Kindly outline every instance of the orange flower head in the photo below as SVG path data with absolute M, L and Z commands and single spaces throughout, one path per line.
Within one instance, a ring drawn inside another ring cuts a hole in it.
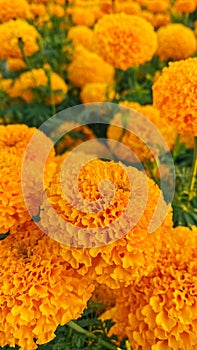
M 115 92 L 112 85 L 111 86 L 105 83 L 87 83 L 82 89 L 80 95 L 82 102 L 85 103 L 105 102 L 105 101 L 113 99 Z
M 75 26 L 71 27 L 68 33 L 68 38 L 71 39 L 74 45 L 74 46 L 81 45 L 86 48 L 86 49 L 91 51 L 92 49 L 92 45 L 93 31 L 89 28 L 85 26 L 79 25 L 77 26 Z
M 196 8 L 196 0 L 176 0 L 175 4 L 174 5 L 174 9 L 179 13 L 188 14 L 194 12 Z
M 116 14 L 104 15 L 95 26 L 94 31 L 94 43 L 95 51 L 107 62 L 117 68 L 124 70 L 128 69 L 130 67 L 142 64 L 151 60 L 157 48 L 157 37 L 151 24 L 139 16 L 135 15 L 130 15 L 123 13 Z
M 187 58 L 189 59 L 169 63 L 169 67 L 164 68 L 161 75 L 157 79 L 153 86 L 153 96 L 154 106 L 160 111 L 162 118 L 172 125 L 179 134 L 184 134 L 197 135 L 197 107 L 196 103 L 197 95 L 197 79 L 196 75 L 197 65 L 197 58 Z
M 158 49 L 156 53 L 162 62 L 163 61 L 171 59 L 174 60 L 179 60 L 187 58 L 193 55 L 196 51 L 197 47 L 197 43 L 195 35 L 193 31 L 189 28 L 181 24 L 177 23 L 172 23 L 160 28 L 157 33 L 158 37 Z
M 156 268 L 147 276 L 142 277 L 140 281 L 120 290 L 121 295 L 117 298 L 116 309 L 122 308 L 122 312 L 114 316 L 121 318 L 120 325 L 124 323 L 124 329 L 133 349 L 148 349 L 157 350 L 162 349 L 177 350 L 181 349 L 186 350 L 190 349 L 195 350 L 197 347 L 197 316 L 196 312 L 197 304 L 197 270 L 196 266 L 197 252 L 197 230 L 195 226 L 192 230 L 185 227 L 178 227 L 175 229 L 171 229 L 171 237 L 169 236 L 167 241 L 163 238 L 163 243 L 157 263 Z
M 160 233 L 162 227 L 172 227 L 171 213 L 169 213 L 161 226 L 152 233 L 148 234 L 148 228 L 157 203 L 161 193 L 156 184 L 135 168 L 122 166 L 118 163 L 97 160 L 87 161 L 88 155 L 71 153 L 71 166 L 69 166 L 69 155 L 66 155 L 65 162 L 60 171 L 56 173 L 46 193 L 48 198 L 42 205 L 40 226 L 54 239 L 62 242 L 62 256 L 70 262 L 74 268 L 78 268 L 82 275 L 87 273 L 94 279 L 113 288 L 118 288 L 121 282 L 127 285 L 133 280 L 153 269 L 155 261 L 155 255 L 160 244 Z M 162 200 L 162 209 L 156 220 L 159 222 L 163 211 L 167 209 L 166 204 Z M 109 180 L 113 183 L 115 193 L 109 185 Z M 131 192 L 134 200 L 130 201 Z M 132 223 L 138 221 L 136 225 Z
M 25 0 L 0 0 L 0 22 L 6 22 L 10 20 L 18 18 L 22 18 L 26 19 L 30 17 L 30 8 L 28 2 Z
M 48 342 L 55 337 L 54 333 L 58 325 L 63 325 L 70 321 L 79 317 L 83 311 L 94 289 L 92 282 L 87 276 L 82 276 L 66 261 L 60 255 L 61 248 L 59 244 L 48 237 L 38 229 L 34 222 L 30 222 L 10 230 L 10 234 L 7 238 L 0 242 L 0 261 L 1 265 L 0 280 L 1 315 L 0 326 L 0 346 L 10 345 L 11 346 L 19 345 L 21 350 L 32 349 L 36 349 L 38 344 L 43 344 Z
M 18 58 L 22 59 L 22 55 L 21 50 L 19 47 L 19 41 L 21 41 L 23 46 L 24 52 L 26 56 L 30 56 L 39 50 L 38 44 L 37 43 L 37 39 L 39 39 L 40 35 L 34 26 L 29 24 L 29 23 L 22 19 L 17 19 L 15 20 L 11 20 L 0 25 L 0 43 L 1 41 L 0 59 L 3 60 L 9 58 Z

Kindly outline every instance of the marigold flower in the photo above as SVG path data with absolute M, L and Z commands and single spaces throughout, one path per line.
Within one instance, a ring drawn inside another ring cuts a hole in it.
M 153 86 L 153 97 L 154 105 L 160 112 L 163 119 L 168 121 L 176 130 L 180 134 L 184 134 L 197 135 L 197 108 L 196 104 L 197 92 L 197 79 L 196 75 L 197 65 L 197 58 L 187 58 L 189 59 L 169 63 L 169 67 L 164 68 L 160 77 L 159 76 Z
M 29 5 L 27 1 L 25 0 L 11 0 L 13 1 L 7 0 L 0 0 L 0 22 L 6 22 L 13 19 L 20 18 L 25 18 L 25 19 L 30 17 Z
M 0 197 L 1 214 L 0 219 L 0 232 L 3 233 L 7 232 L 13 225 L 17 225 L 25 222 L 31 219 L 26 206 L 24 199 L 21 182 L 22 180 L 22 170 L 23 160 L 28 144 L 35 132 L 40 135 L 41 148 L 46 147 L 52 148 L 47 160 L 44 169 L 44 174 L 39 172 L 39 168 L 43 166 L 40 162 L 40 156 L 37 158 L 37 148 L 32 152 L 28 151 L 27 158 L 29 159 L 28 166 L 25 170 L 27 173 L 28 183 L 27 185 L 32 195 L 32 192 L 35 199 L 35 206 L 34 211 L 36 216 L 39 210 L 39 204 L 41 204 L 43 189 L 38 186 L 35 194 L 36 184 L 40 182 L 40 178 L 44 177 L 44 182 L 45 186 L 49 185 L 52 176 L 56 168 L 55 154 L 52 141 L 46 137 L 43 133 L 39 132 L 36 128 L 29 128 L 25 125 L 19 124 L 21 125 L 0 125 L 0 151 L 1 157 L 0 162 L 1 166 L 0 179 L 1 190 Z M 28 176 L 33 170 L 35 173 L 35 163 L 37 168 L 38 173 L 35 179 L 34 183 L 30 183 Z M 46 145 L 42 145 L 44 141 Z
M 85 26 L 75 26 L 71 27 L 68 33 L 68 39 L 72 39 L 74 46 L 81 45 L 87 49 L 90 50 L 92 50 L 92 45 L 93 31 L 89 28 Z
M 95 53 L 91 52 L 87 50 L 81 46 L 78 46 L 75 51 L 73 62 L 69 65 L 68 70 L 68 76 L 71 83 L 78 87 L 82 87 L 88 83 L 109 83 L 107 84 L 113 83 L 114 75 L 114 69 L 111 65 L 107 63 L 99 56 Z
M 47 8 L 47 10 L 49 14 L 58 18 L 61 18 L 65 16 L 65 11 L 63 7 L 57 4 L 49 4 Z
M 103 102 L 107 100 L 112 100 L 115 94 L 115 91 L 113 90 L 113 86 L 103 83 L 89 83 L 84 86 L 81 91 L 80 96 L 83 103 L 90 103 L 99 102 Z
M 146 9 L 154 13 L 159 13 L 164 12 L 169 9 L 170 5 L 170 0 L 139 0 L 140 4 L 145 7 L 146 7 Z
M 18 41 L 21 40 L 24 46 L 24 52 L 26 56 L 32 56 L 35 52 L 39 50 L 38 43 L 37 45 L 37 40 L 40 36 L 40 35 L 34 26 L 21 19 L 17 19 L 15 20 L 11 20 L 0 25 L 0 43 L 1 41 L 0 59 L 3 60 L 9 58 L 18 58 L 22 59 L 22 56 Z
M 23 73 L 15 80 L 13 85 L 9 92 L 10 96 L 15 98 L 19 97 L 23 98 L 26 102 L 31 102 L 33 99 L 33 93 L 31 89 L 32 87 L 41 86 L 46 86 L 50 83 L 50 87 L 53 92 L 53 97 L 47 97 L 45 101 L 50 104 L 54 102 L 56 104 L 61 103 L 65 96 L 68 90 L 68 87 L 64 80 L 57 74 L 54 72 L 50 73 L 50 82 L 47 76 L 46 71 L 42 68 L 35 69 Z M 58 92 L 55 90 L 61 90 Z
M 194 12 L 196 8 L 196 1 L 194 0 L 176 0 L 176 2 L 174 4 L 174 8 L 177 12 L 182 13 L 188 14 Z
M 172 227 L 172 221 L 170 212 L 161 226 L 153 234 L 148 234 L 148 227 L 157 202 L 161 193 L 156 184 L 137 169 L 131 167 L 125 168 L 113 162 L 104 162 L 97 159 L 87 163 L 78 173 L 78 167 L 87 157 L 76 154 L 74 160 L 72 157 L 72 170 L 68 165 L 61 168 L 61 180 L 59 172 L 55 175 L 47 191 L 49 205 L 43 203 L 43 209 L 40 214 L 41 220 L 40 225 L 51 237 L 64 243 L 65 232 L 67 237 L 71 238 L 72 248 L 62 245 L 61 255 L 83 275 L 87 273 L 93 279 L 112 288 L 118 288 L 121 283 L 128 284 L 133 280 L 153 269 L 155 262 L 155 255 L 160 244 L 160 233 L 164 227 Z M 111 200 L 111 194 L 109 190 L 109 184 L 102 186 L 103 194 L 100 198 L 98 186 L 103 179 L 108 179 L 112 181 L 115 187 L 114 199 Z M 137 205 L 139 208 L 146 207 L 144 212 L 136 225 L 132 227 L 131 221 L 135 220 L 139 213 L 135 211 Z M 66 184 L 69 178 L 69 190 L 63 195 L 61 184 Z M 78 181 L 79 194 L 73 193 L 76 176 Z M 144 181 L 148 181 L 148 200 L 146 204 L 146 193 Z M 85 209 L 79 209 L 75 206 L 81 205 L 83 197 L 85 201 Z M 116 221 L 119 217 L 121 221 L 121 229 L 117 229 Z M 127 207 L 129 217 L 121 218 Z M 87 209 L 96 202 L 97 210 Z M 132 203 L 128 200 L 132 190 Z M 74 200 L 75 205 L 70 204 L 70 197 Z M 97 232 L 96 228 L 103 228 L 101 233 Z M 131 191 L 127 173 L 130 178 L 132 189 Z M 62 217 L 66 225 L 62 226 Z M 99 199 L 103 201 L 100 208 Z M 163 211 L 166 206 L 163 201 Z M 161 220 L 159 214 L 156 220 Z M 122 229 L 125 235 L 121 234 Z M 85 233 L 81 230 L 85 228 Z M 51 205 L 56 212 L 52 210 Z M 84 248 L 93 246 L 93 248 Z M 91 230 L 95 231 L 94 235 Z
M 126 321 L 127 325 L 125 325 L 126 333 L 133 349 L 137 349 L 141 348 L 149 350 L 158 350 L 162 349 L 177 350 L 181 349 L 186 350 L 190 349 L 195 350 L 197 347 L 197 316 L 196 312 L 197 280 L 197 271 L 196 267 L 197 251 L 197 230 L 195 226 L 192 230 L 185 227 L 178 227 L 175 229 L 171 229 L 171 237 L 167 240 L 163 239 L 163 243 L 157 263 L 156 268 L 147 276 L 128 287 L 120 289 L 121 296 L 117 297 L 116 309 L 122 308 L 122 312 L 117 315 L 121 320 L 120 324 Z
M 21 70 L 25 68 L 26 68 L 26 63 L 22 60 L 24 59 L 16 58 L 8 58 L 7 62 L 8 66 L 8 68 L 12 71 L 16 71 Z
M 76 25 L 81 25 L 85 26 L 90 27 L 93 25 L 94 25 L 96 19 L 95 14 L 93 11 L 86 9 L 78 7 L 79 8 L 73 8 L 72 11 L 72 20 L 75 26 Z
M 33 18 L 39 16 L 45 16 L 47 12 L 46 7 L 44 4 L 31 3 L 29 6 L 30 6 L 31 16 L 32 14 Z
M 116 0 L 115 3 L 115 11 L 116 13 L 123 12 L 130 15 L 137 14 L 139 14 L 141 11 L 141 5 L 134 1 L 127 1 L 121 2 L 123 1 L 118 1 Z
M 11 230 L 8 237 L 0 242 L 0 261 L 1 265 L 0 280 L 0 289 L 1 309 L 0 332 L 1 333 L 0 342 L 0 346 L 10 345 L 12 346 L 19 345 L 21 350 L 32 349 L 36 349 L 38 344 L 44 344 L 56 337 L 54 333 L 58 325 L 63 325 L 70 321 L 79 317 L 83 311 L 94 289 L 92 282 L 89 278 L 79 275 L 75 269 L 71 268 L 70 264 L 61 257 L 60 252 L 61 248 L 59 244 L 48 237 L 38 229 L 34 222 L 30 222 Z
M 130 15 L 123 13 L 104 15 L 96 24 L 94 30 L 94 43 L 95 51 L 107 62 L 111 64 L 116 68 L 124 70 L 137 65 L 142 64 L 152 59 L 153 56 L 157 48 L 157 38 L 152 25 L 142 18 L 135 15 Z
M 170 22 L 171 24 L 171 17 L 169 13 L 156 13 L 153 18 L 153 22 L 152 22 L 154 27 L 156 28 L 160 28 L 160 27 L 168 25 Z
M 141 161 L 150 160 L 154 159 L 153 155 L 145 143 L 141 140 L 135 135 L 127 130 L 124 133 L 121 138 L 123 130 L 122 128 L 112 124 L 120 124 L 121 122 L 123 128 L 123 122 L 119 114 L 116 114 L 111 122 L 112 125 L 109 126 L 107 132 L 107 137 L 110 139 L 114 139 L 120 142 L 124 145 L 128 147 L 134 152 Z M 161 117 L 159 111 L 155 109 L 152 105 L 147 105 L 143 106 L 135 102 L 123 101 L 125 102 L 120 102 L 120 105 L 133 109 L 148 118 L 155 126 L 161 134 L 171 150 L 174 145 L 176 136 L 176 132 L 173 127 L 167 125 L 165 121 Z M 137 161 L 133 158 L 131 153 L 126 151 L 122 152 L 122 148 L 117 146 L 114 150 L 113 147 L 113 143 L 111 146 L 111 142 L 109 139 L 108 143 L 115 153 L 117 157 L 121 160 L 125 160 L 133 162 Z M 159 146 L 155 143 L 154 148 L 155 152 L 159 155 Z M 126 128 L 129 127 L 129 120 Z M 147 133 L 151 132 L 148 129 Z
M 193 31 L 189 28 L 181 24 L 177 23 L 173 23 L 159 29 L 157 33 L 158 37 L 158 48 L 156 53 L 159 57 L 161 61 L 169 60 L 170 59 L 175 60 L 179 60 L 187 58 L 194 54 L 196 52 L 197 44 L 195 35 Z

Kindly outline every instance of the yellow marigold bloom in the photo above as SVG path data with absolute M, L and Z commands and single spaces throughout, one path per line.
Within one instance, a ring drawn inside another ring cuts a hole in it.
M 176 2 L 174 4 L 174 8 L 177 12 L 182 13 L 188 14 L 194 12 L 196 8 L 196 1 L 194 0 L 176 0 Z
M 87 50 L 83 46 L 78 46 L 75 51 L 74 57 L 72 62 L 68 68 L 68 76 L 71 83 L 78 87 L 82 87 L 88 83 L 106 83 L 108 84 L 113 83 L 114 75 L 114 68 L 95 53 Z
M 197 230 L 195 226 L 192 230 L 185 227 L 178 227 L 171 230 L 171 238 L 169 241 L 163 240 L 162 248 L 158 257 L 157 266 L 149 276 L 143 277 L 140 281 L 120 290 L 121 295 L 117 300 L 116 308 L 122 307 L 122 313 L 119 312 L 119 318 L 122 314 L 121 320 L 122 324 L 126 320 L 126 332 L 133 349 L 162 350 L 160 349 L 179 350 L 196 350 L 197 346 L 197 315 L 196 311 L 197 295 L 197 272 L 196 268 L 197 250 Z
M 144 18 L 145 20 L 153 25 L 154 25 L 154 14 L 151 12 L 147 10 L 142 10 L 140 14 L 140 17 Z
M 142 18 L 136 15 L 130 15 L 123 13 L 106 15 L 97 22 L 94 29 L 94 42 L 95 50 L 105 60 L 116 68 L 124 70 L 137 65 L 142 64 L 152 59 L 153 56 L 157 48 L 157 37 L 151 24 Z
M 189 28 L 181 24 L 177 23 L 173 23 L 159 29 L 157 33 L 158 37 L 158 48 L 156 53 L 159 57 L 161 61 L 169 60 L 170 59 L 175 60 L 179 60 L 187 58 L 191 56 L 196 52 L 197 44 L 196 38 L 194 32 Z
M 135 135 L 127 130 L 125 132 L 120 140 L 121 135 L 123 130 L 119 127 L 113 125 L 113 123 L 122 123 L 123 128 L 123 121 L 121 121 L 119 114 L 116 114 L 111 122 L 112 125 L 108 126 L 107 136 L 109 139 L 114 139 L 119 141 L 133 151 L 141 161 L 150 160 L 155 158 L 144 142 Z M 135 102 L 123 101 L 125 102 L 120 102 L 120 105 L 133 109 L 143 115 L 151 121 L 155 126 L 161 134 L 168 145 L 169 148 L 172 149 L 174 145 L 177 132 L 161 118 L 159 111 L 155 109 L 152 105 L 148 105 L 142 106 Z M 128 154 L 126 151 L 122 152 L 122 149 L 118 147 L 118 145 L 113 151 L 119 159 L 128 161 L 135 162 L 135 160 L 128 150 Z M 157 145 L 154 145 L 154 149 L 157 154 L 159 154 L 159 149 L 157 149 Z M 108 142 L 113 149 L 113 143 L 111 146 L 110 140 Z M 128 126 L 129 128 L 129 121 Z
M 196 103 L 197 93 L 197 79 L 196 75 L 197 65 L 197 58 L 187 58 L 189 59 L 169 63 L 169 67 L 164 68 L 160 77 L 159 76 L 153 86 L 153 94 L 154 106 L 160 111 L 162 118 L 170 123 L 176 130 L 180 134 L 184 134 L 197 135 L 197 107 Z
M 72 239 L 72 244 L 78 247 L 95 245 L 93 248 L 69 248 L 62 245 L 62 256 L 75 268 L 83 275 L 87 273 L 92 279 L 97 280 L 98 283 L 105 284 L 112 288 L 118 288 L 121 283 L 128 284 L 133 280 L 153 269 L 155 262 L 155 255 L 160 244 L 160 233 L 164 227 L 172 227 L 172 221 L 170 212 L 161 226 L 151 234 L 148 233 L 148 227 L 154 211 L 156 204 L 161 193 L 158 187 L 151 179 L 147 179 L 148 183 L 148 200 L 145 206 L 146 208 L 139 221 L 133 228 L 130 222 L 136 218 L 136 200 L 139 207 L 144 206 L 146 194 L 144 188 L 145 175 L 136 169 L 131 167 L 126 168 L 127 172 L 120 165 L 113 162 L 104 162 L 97 159 L 87 163 L 86 165 L 82 167 L 79 174 L 77 172 L 79 193 L 74 195 L 74 199 L 75 203 L 80 205 L 81 201 L 81 196 L 90 203 L 99 200 L 100 197 L 98 187 L 99 183 L 105 179 L 109 179 L 115 185 L 115 191 L 114 198 L 106 208 L 95 212 L 91 210 L 91 213 L 85 206 L 85 210 L 80 210 L 70 204 L 68 197 L 62 193 L 61 183 L 65 183 L 69 180 L 71 195 L 72 196 L 73 186 L 72 186 L 79 160 L 83 162 L 86 156 L 80 157 L 76 154 L 76 158 L 72 163 L 72 170 L 65 166 L 61 170 L 61 181 L 59 171 L 54 177 L 47 191 L 48 200 L 57 213 L 57 217 L 47 203 L 43 203 L 44 210 L 40 213 L 42 226 L 50 236 L 59 241 L 65 234 Z M 112 224 L 119 218 L 121 219 L 123 212 L 129 206 L 129 217 L 122 221 L 122 228 L 120 231 Z M 102 196 L 102 203 L 107 203 L 111 195 L 109 193 L 109 185 L 101 185 L 106 197 Z M 107 237 L 105 232 L 92 234 L 90 229 L 102 228 L 107 229 Z M 133 202 L 128 204 L 130 193 L 130 184 L 128 180 L 127 173 L 131 181 Z M 65 226 L 62 228 L 61 218 L 65 219 Z M 117 240 L 112 242 L 108 241 L 114 237 L 114 233 Z M 120 237 L 122 230 L 126 230 L 125 235 Z M 166 206 L 163 201 L 162 207 L 162 211 Z M 83 235 L 82 228 L 86 229 Z M 158 214 L 157 220 L 161 220 Z
M 13 19 L 20 18 L 25 18 L 25 19 L 30 17 L 29 5 L 27 1 L 25 0 L 11 0 L 13 1 L 7 0 L 0 0 L 0 22 L 6 22 Z
M 51 239 L 37 228 L 34 222 L 30 222 L 11 230 L 10 234 L 7 238 L 0 242 L 0 261 L 1 265 L 0 280 L 1 313 L 0 328 L 0 346 L 10 345 L 12 346 L 19 345 L 21 350 L 36 349 L 38 344 L 44 344 L 56 337 L 54 333 L 58 325 L 63 325 L 70 321 L 79 317 L 83 311 L 94 289 L 92 282 L 88 277 L 83 277 L 64 260 L 60 255 L 61 248 L 59 244 Z
M 71 27 L 68 33 L 68 37 L 70 40 L 71 38 L 74 45 L 74 46 L 81 45 L 87 49 L 90 50 L 92 50 L 92 46 L 93 32 L 91 29 L 85 26 L 74 26 L 72 27 Z
M 34 54 L 39 48 L 37 42 L 36 42 L 40 35 L 34 26 L 31 25 L 24 20 L 20 19 L 15 19 L 17 20 L 12 20 L 4 23 L 0 25 L 0 43 L 1 41 L 0 59 L 3 60 L 9 58 L 22 58 L 21 50 L 18 45 L 18 41 L 21 40 L 24 45 L 24 52 L 26 56 L 30 56 Z
M 7 62 L 8 66 L 8 68 L 12 71 L 16 71 L 21 70 L 27 67 L 26 66 L 26 65 L 24 61 L 22 60 L 24 59 L 16 58 L 8 58 Z
M 81 91 L 80 96 L 83 103 L 87 103 L 102 102 L 113 99 L 115 92 L 113 89 L 113 87 L 108 85 L 109 84 L 101 83 L 89 83 L 84 86 Z
M 47 75 L 45 70 L 41 68 L 35 69 L 23 73 L 15 80 L 13 85 L 9 92 L 10 96 L 15 98 L 19 97 L 23 98 L 26 102 L 31 102 L 33 99 L 33 93 L 31 89 L 32 87 L 41 86 L 45 86 L 49 83 Z M 56 104 L 61 103 L 65 96 L 68 90 L 68 87 L 63 79 L 59 75 L 54 72 L 50 73 L 50 86 L 53 93 L 53 97 L 47 97 L 46 102 L 50 104 L 54 102 Z M 56 92 L 56 90 L 61 90 L 60 92 Z
M 170 0 L 141 0 L 139 1 L 142 6 L 146 7 L 146 9 L 154 13 L 158 13 L 165 12 L 168 8 L 169 10 L 170 4 Z
M 134 1 L 127 1 L 121 2 L 123 1 L 118 1 L 116 0 L 115 3 L 115 11 L 116 13 L 123 12 L 129 14 L 129 15 L 138 14 L 141 12 L 141 5 Z

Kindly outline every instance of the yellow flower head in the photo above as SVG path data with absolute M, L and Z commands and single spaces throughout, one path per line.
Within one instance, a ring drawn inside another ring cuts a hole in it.
M 54 177 L 47 191 L 47 195 L 50 206 L 44 203 L 41 213 L 41 225 L 51 237 L 62 242 L 70 237 L 73 247 L 62 246 L 62 256 L 71 263 L 74 268 L 78 268 L 82 275 L 87 273 L 99 283 L 107 285 L 112 288 L 118 288 L 121 282 L 127 285 L 133 280 L 153 269 L 155 262 L 155 255 L 160 244 L 160 236 L 161 228 L 173 226 L 170 212 L 161 226 L 151 234 L 148 233 L 148 227 L 161 192 L 155 183 L 138 170 L 132 167 L 124 168 L 119 164 L 112 161 L 106 162 L 97 159 L 89 162 L 78 171 L 78 163 L 85 161 L 86 156 L 76 154 L 71 167 L 64 165 L 61 170 L 61 179 L 58 171 Z M 105 184 L 101 180 L 109 180 L 114 184 L 115 188 L 114 198 L 112 200 L 109 183 Z M 133 228 L 132 222 L 136 220 L 141 206 L 145 207 L 144 213 L 140 217 L 138 222 Z M 64 194 L 61 186 L 69 182 L 68 193 Z M 78 195 L 74 190 L 75 176 L 77 180 Z M 102 196 L 99 194 L 99 183 L 102 183 Z M 121 226 L 117 228 L 116 223 L 117 219 L 121 220 Z M 148 200 L 146 193 L 146 181 L 148 181 Z M 88 207 L 96 204 L 97 211 Z M 85 203 L 85 209 L 81 208 L 84 197 Z M 166 209 L 166 204 L 162 203 L 162 211 Z M 132 191 L 132 202 L 128 200 Z M 74 199 L 74 206 L 70 202 L 70 198 Z M 161 220 L 159 214 L 156 220 Z M 98 227 L 103 230 L 97 232 Z M 140 207 L 136 210 L 136 206 Z M 62 217 L 64 221 L 62 225 Z M 52 210 L 51 205 L 55 211 Z
M 23 73 L 14 81 L 13 87 L 9 89 L 9 93 L 11 97 L 19 97 L 23 98 L 27 102 L 31 102 L 33 99 L 33 93 L 31 89 L 32 87 L 41 86 L 47 86 L 48 84 L 53 92 L 53 96 L 46 97 L 46 102 L 50 104 L 54 102 L 56 104 L 61 103 L 65 96 L 68 90 L 68 87 L 63 79 L 59 75 L 54 72 L 50 73 L 50 79 L 48 79 L 46 72 L 42 67 L 38 69 L 34 69 Z M 55 91 L 60 89 L 60 92 Z
M 93 31 L 89 28 L 85 26 L 79 25 L 80 26 L 75 26 L 71 27 L 68 33 L 68 39 L 72 39 L 74 46 L 81 45 L 87 49 L 90 50 L 92 50 L 92 45 Z
M 170 123 L 176 130 L 180 134 L 184 134 L 197 135 L 197 107 L 196 103 L 197 95 L 197 78 L 196 74 L 197 66 L 197 58 L 187 58 L 189 59 L 169 63 L 169 67 L 164 68 L 161 74 L 153 85 L 153 94 L 154 106 L 160 111 L 162 118 Z
M 191 56 L 196 52 L 197 44 L 196 38 L 194 32 L 189 28 L 181 24 L 177 23 L 173 23 L 166 26 L 160 28 L 157 33 L 158 37 L 158 49 L 156 54 L 158 55 L 161 61 L 169 60 L 170 59 L 175 60 L 179 60 L 187 58 Z
M 25 19 L 30 17 L 30 10 L 28 2 L 25 0 L 0 0 L 0 22 L 6 22 L 13 19 L 20 18 L 25 18 Z
M 60 5 L 56 4 L 49 4 L 47 8 L 47 11 L 49 14 L 58 18 L 61 18 L 65 16 L 65 12 L 64 8 Z
M 119 114 L 116 114 L 112 120 L 107 132 L 107 137 L 110 139 L 114 139 L 118 141 L 122 144 L 126 146 L 133 151 L 140 161 L 142 161 L 154 159 L 154 156 L 144 142 L 135 135 L 127 130 L 123 134 L 123 129 L 120 127 L 113 125 L 113 124 L 121 123 L 123 128 L 123 123 Z M 120 105 L 133 109 L 143 115 L 152 122 L 161 134 L 171 150 L 174 146 L 176 135 L 176 131 L 163 120 L 160 115 L 159 111 L 155 109 L 152 105 L 148 105 L 142 106 L 135 102 L 123 101 L 125 102 L 120 102 Z M 124 153 L 117 143 L 116 149 L 113 149 L 113 145 L 109 139 L 108 143 L 115 153 L 117 157 L 121 160 L 125 160 L 129 161 L 134 162 L 136 161 L 129 151 L 129 149 L 127 153 L 125 149 Z M 155 152 L 159 155 L 159 149 L 157 144 L 155 144 L 154 147 Z M 128 122 L 128 129 L 129 127 L 129 120 Z M 146 132 L 149 133 L 149 130 Z
M 175 5 L 174 3 L 174 8 L 178 13 L 182 13 L 187 14 L 194 12 L 196 8 L 196 0 L 176 0 Z
M 76 86 L 81 87 L 88 83 L 109 83 L 109 84 L 113 82 L 114 74 L 114 69 L 111 65 L 107 63 L 99 56 L 95 53 L 91 52 L 87 50 L 81 46 L 78 46 L 75 51 L 74 57 L 72 62 L 68 68 L 68 76 L 72 84 Z
M 99 20 L 94 29 L 94 42 L 95 50 L 105 60 L 116 68 L 119 68 L 125 70 L 133 66 L 139 65 L 151 60 L 157 48 L 157 37 L 151 24 L 139 16 L 122 13 L 106 15 Z
M 30 5 L 30 9 L 32 17 L 34 18 L 40 16 L 45 16 L 47 12 L 46 7 L 44 4 L 31 3 Z
M 44 344 L 56 337 L 54 333 L 58 325 L 63 325 L 70 321 L 79 317 L 83 311 L 94 289 L 92 282 L 88 277 L 82 277 L 75 269 L 71 268 L 70 264 L 61 257 L 60 252 L 61 248 L 59 244 L 51 239 L 37 228 L 34 222 L 30 222 L 11 230 L 10 234 L 7 238 L 0 242 L 0 262 L 1 266 L 0 279 L 1 316 L 0 323 L 0 346 L 10 345 L 11 346 L 19 345 L 21 350 L 36 349 L 38 344 Z
M 144 277 L 139 281 L 128 287 L 120 290 L 121 295 L 117 299 L 116 307 L 117 311 L 122 307 L 122 312 L 115 316 L 121 318 L 120 325 L 124 323 L 127 335 L 133 349 L 149 349 L 156 350 L 167 349 L 171 350 L 188 349 L 195 350 L 197 347 L 197 316 L 196 312 L 197 304 L 197 270 L 196 266 L 197 252 L 197 230 L 195 226 L 193 230 L 183 227 L 178 227 L 171 230 L 171 237 L 167 242 L 164 238 L 156 268 L 148 276 Z
M 39 48 L 37 43 L 37 39 L 41 36 L 40 35 L 34 26 L 21 19 L 17 19 L 15 20 L 11 20 L 0 25 L 0 43 L 1 41 L 0 59 L 3 60 L 9 58 L 22 58 L 21 51 L 19 47 L 19 39 L 24 46 L 24 52 L 26 56 L 30 56 L 34 54 Z
M 72 12 L 72 20 L 75 26 L 76 25 L 81 25 L 85 26 L 90 27 L 93 25 L 94 25 L 96 19 L 95 14 L 91 9 L 87 9 L 82 7 L 76 7 L 78 8 L 73 8 L 71 12 Z
M 115 93 L 112 86 L 109 85 L 104 83 L 91 83 L 87 84 L 82 88 L 80 96 L 83 103 L 87 103 L 102 102 L 113 99 Z

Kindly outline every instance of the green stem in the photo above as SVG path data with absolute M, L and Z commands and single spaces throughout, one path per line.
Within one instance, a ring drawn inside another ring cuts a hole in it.
M 189 186 L 189 201 L 191 201 L 193 197 L 195 185 L 197 173 L 197 136 L 195 137 L 194 138 L 194 146 L 193 161 L 191 173 L 190 183 Z
M 78 332 L 82 334 L 84 334 L 89 338 L 96 340 L 98 340 L 98 337 L 94 334 L 91 332 L 84 329 L 78 325 L 73 321 L 71 321 L 67 323 L 67 327 L 68 326 Z M 113 350 L 117 350 L 117 349 L 116 345 L 113 345 L 101 339 L 99 339 L 101 344 L 104 346 L 108 349 Z

